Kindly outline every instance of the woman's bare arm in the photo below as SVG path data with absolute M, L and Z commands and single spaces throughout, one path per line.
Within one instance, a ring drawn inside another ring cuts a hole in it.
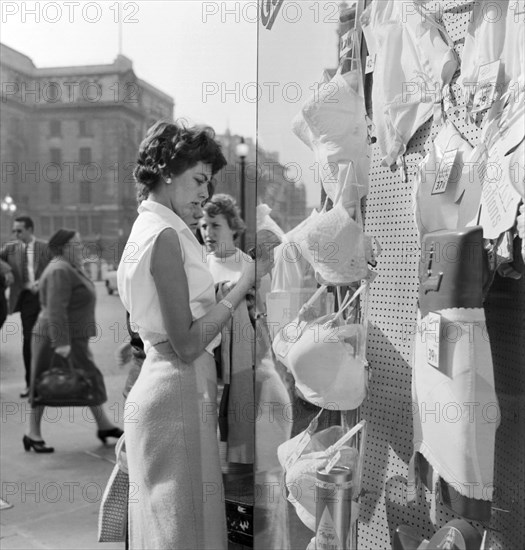
M 218 333 L 230 317 L 230 311 L 228 307 L 222 304 L 217 304 L 203 317 L 193 321 L 189 303 L 188 282 L 184 268 L 180 243 L 177 233 L 172 229 L 165 229 L 157 238 L 152 252 L 151 263 L 151 270 L 159 297 L 162 315 L 171 345 L 182 360 L 187 363 L 191 362 L 199 356 Z M 226 298 L 236 308 L 253 284 L 255 272 L 254 266 L 249 266 L 247 271 Z

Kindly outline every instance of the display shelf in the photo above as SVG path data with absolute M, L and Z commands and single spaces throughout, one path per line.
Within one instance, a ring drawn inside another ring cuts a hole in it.
M 358 533 L 358 549 L 390 549 L 395 527 L 402 524 L 414 527 L 427 539 L 440 527 L 457 516 L 442 504 L 433 491 L 421 489 L 414 504 L 407 504 L 408 462 L 412 454 L 413 442 L 411 384 L 413 337 L 417 308 L 419 245 L 412 210 L 412 193 L 416 168 L 428 151 L 442 123 L 431 120 L 420 127 L 410 142 L 405 157 L 408 181 L 404 183 L 399 172 L 382 166 L 378 147 L 373 145 L 369 193 L 364 207 L 366 233 L 376 237 L 383 248 L 376 269 L 377 277 L 371 287 L 367 305 L 369 317 L 369 337 L 367 354 L 372 374 L 369 397 L 362 407 L 362 416 L 369 424 L 363 484 L 364 491 Z M 500 425 L 497 432 L 494 480 L 495 493 L 490 526 L 489 546 L 493 550 L 513 550 L 525 547 L 525 340 L 525 277 L 518 281 L 496 277 L 485 302 L 488 330 L 491 341 L 497 395 L 502 413 Z M 427 3 L 441 6 L 445 25 L 459 57 L 462 51 L 473 2 L 442 2 Z M 449 110 L 449 118 L 473 147 L 478 143 L 483 117 L 473 123 L 467 120 L 465 106 L 459 85 L 454 83 L 451 90 L 456 106 Z

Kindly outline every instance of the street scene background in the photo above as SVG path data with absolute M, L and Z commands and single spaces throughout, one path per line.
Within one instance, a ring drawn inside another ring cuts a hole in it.
M 101 545 L 97 541 L 97 521 L 101 497 L 113 467 L 115 456 L 115 444 L 102 445 L 96 436 L 96 427 L 89 409 L 81 407 L 47 408 L 42 424 L 43 435 L 46 443 L 55 447 L 56 452 L 48 455 L 24 451 L 22 444 L 29 407 L 27 400 L 18 397 L 25 384 L 23 376 L 24 370 L 21 354 L 22 337 L 19 314 L 9 316 L 0 334 L 0 356 L 1 444 L 0 448 L 2 497 L 8 504 L 0 513 L 0 545 L 2 550 L 51 548 L 56 549 L 82 548 L 87 549 L 104 548 L 110 550 L 124 548 L 124 544 L 108 543 Z M 108 394 L 108 400 L 105 406 L 110 418 L 118 427 L 123 427 L 124 403 L 122 392 L 128 371 L 118 366 L 115 356 L 116 349 L 124 342 L 127 335 L 124 310 L 117 294 L 109 295 L 103 283 L 96 282 L 97 297 L 96 316 L 99 335 L 91 340 L 91 348 L 95 357 L 95 362 L 103 374 Z

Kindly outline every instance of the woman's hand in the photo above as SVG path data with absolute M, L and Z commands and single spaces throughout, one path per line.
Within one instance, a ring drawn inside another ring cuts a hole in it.
M 71 346 L 69 345 L 64 345 L 62 346 L 57 346 L 55 349 L 55 353 L 65 358 L 69 356 L 71 350 Z

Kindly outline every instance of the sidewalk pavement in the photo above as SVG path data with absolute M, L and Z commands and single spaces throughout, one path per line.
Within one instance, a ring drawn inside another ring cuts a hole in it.
M 36 454 L 33 450 L 25 453 L 22 442 L 29 405 L 26 399 L 19 398 L 20 382 L 2 382 L 1 393 L 1 438 L 0 456 L 2 465 L 0 470 L 1 498 L 13 506 L 0 511 L 0 547 L 4 550 L 25 549 L 93 549 L 102 550 L 124 549 L 124 543 L 97 543 L 97 521 L 101 497 L 114 464 L 114 439 L 105 447 L 96 437 L 96 426 L 88 408 L 47 408 L 42 425 L 43 435 L 46 443 L 55 447 L 55 452 L 51 454 Z M 117 426 L 123 426 L 123 402 L 122 391 L 126 373 L 105 376 L 108 398 L 105 408 Z

